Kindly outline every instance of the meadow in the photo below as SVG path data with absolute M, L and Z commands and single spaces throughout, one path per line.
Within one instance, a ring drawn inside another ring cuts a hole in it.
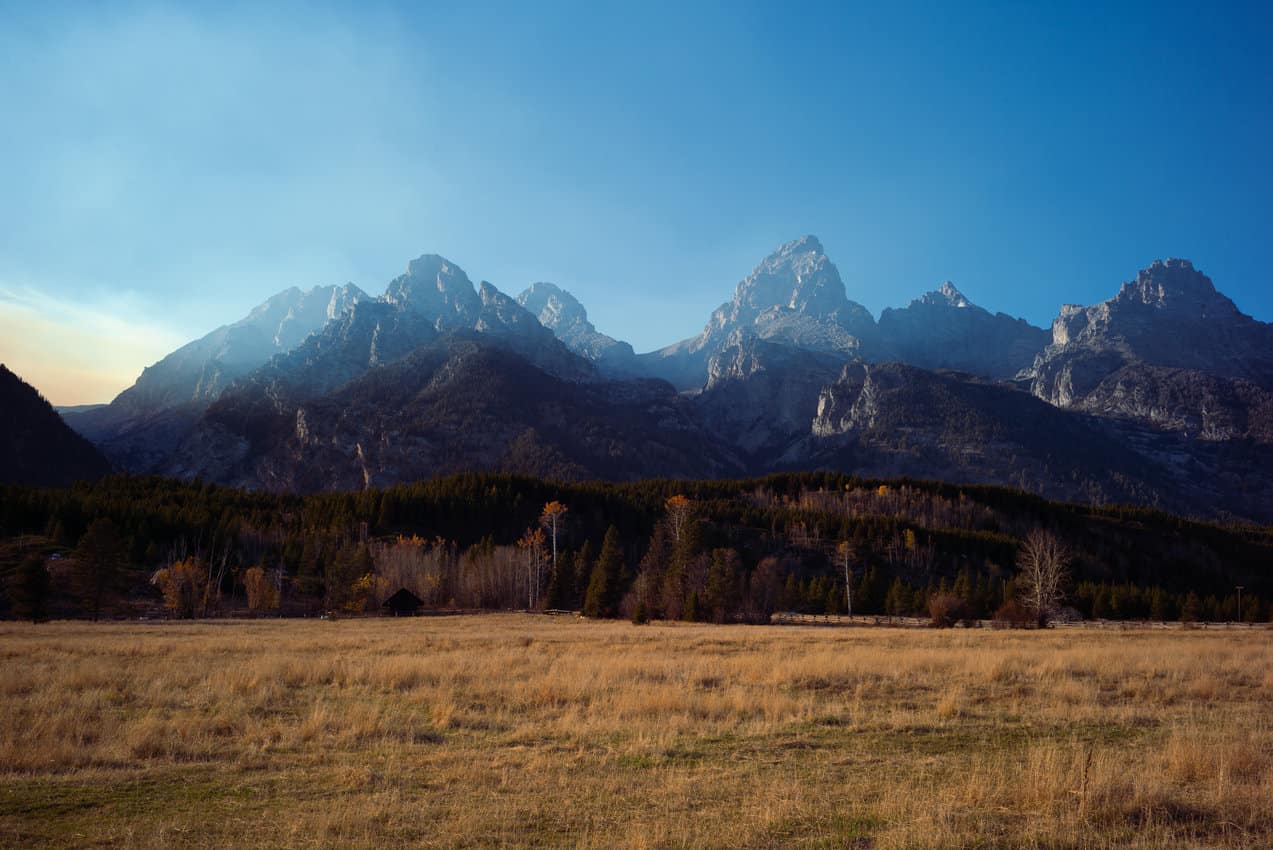
M 7 847 L 376 847 L 1241 848 L 1273 846 L 1273 631 L 1023 631 L 649 625 L 512 614 L 391 619 L 113 623 L 0 624 L 0 845 Z

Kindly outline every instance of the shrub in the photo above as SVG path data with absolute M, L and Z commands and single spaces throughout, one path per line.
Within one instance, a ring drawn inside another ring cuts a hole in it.
M 929 598 L 928 607 L 930 618 L 930 625 L 935 628 L 947 628 L 952 627 L 959 621 L 967 618 L 967 607 L 965 601 L 961 598 L 952 594 L 936 594 Z
M 1009 599 L 995 611 L 992 622 L 992 626 L 997 629 L 1012 628 L 1027 628 L 1034 623 L 1035 619 L 1027 609 L 1016 599 Z

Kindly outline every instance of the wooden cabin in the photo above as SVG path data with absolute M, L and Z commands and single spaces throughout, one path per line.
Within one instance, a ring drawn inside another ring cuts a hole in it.
M 382 607 L 387 615 L 398 616 L 418 616 L 425 602 L 405 588 L 401 588 L 383 602 Z

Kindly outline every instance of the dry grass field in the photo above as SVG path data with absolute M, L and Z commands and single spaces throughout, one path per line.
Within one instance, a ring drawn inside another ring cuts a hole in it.
M 1273 632 L 1022 632 L 728 627 L 583 622 L 565 618 L 491 615 L 393 620 L 217 622 L 190 624 L 0 624 L 0 844 L 7 847 L 837 847 L 1273 848 Z

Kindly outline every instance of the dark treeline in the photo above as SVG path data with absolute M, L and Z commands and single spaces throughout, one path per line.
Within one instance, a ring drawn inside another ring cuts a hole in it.
M 563 483 L 502 474 L 464 474 L 379 490 L 299 496 L 263 493 L 150 477 L 117 476 L 67 489 L 0 488 L 0 615 L 37 619 L 47 616 L 131 616 L 166 610 L 170 616 L 207 616 L 246 611 L 300 614 L 331 610 L 377 610 L 384 599 L 404 586 L 431 607 L 569 609 L 597 616 L 764 622 L 775 611 L 935 616 L 957 619 L 1016 618 L 1022 540 L 1040 528 L 1061 541 L 1069 555 L 1064 600 L 1065 615 L 1107 619 L 1268 620 L 1273 592 L 1273 528 L 1199 522 L 1143 508 L 1058 504 L 1006 488 L 901 480 L 867 480 L 831 473 L 792 473 L 745 481 L 645 481 L 633 483 Z

